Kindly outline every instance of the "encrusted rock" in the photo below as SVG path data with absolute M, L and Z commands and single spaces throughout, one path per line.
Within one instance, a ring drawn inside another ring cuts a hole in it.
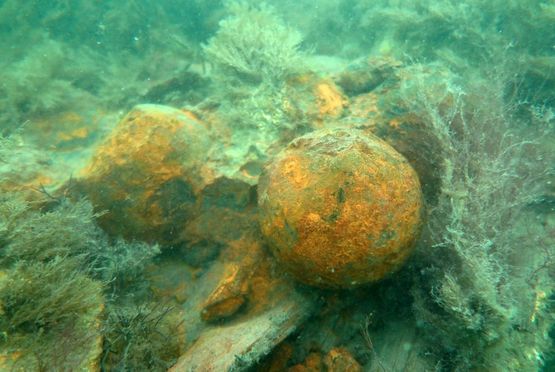
M 302 363 L 297 364 L 291 367 L 286 371 L 290 372 L 324 372 L 324 367 L 322 355 L 318 352 L 311 352 Z
M 389 145 L 375 136 L 358 131 L 336 130 L 322 130 L 306 135 L 295 140 L 267 166 L 259 184 L 259 200 L 261 229 L 279 262 L 301 282 L 322 287 L 353 287 L 378 280 L 399 268 L 409 255 L 419 231 L 422 209 L 422 195 L 417 175 L 407 161 Z
M 204 321 L 212 321 L 228 317 L 234 314 L 245 302 L 245 296 L 248 289 L 248 283 L 245 279 L 246 274 L 237 263 L 228 263 L 225 268 L 225 273 L 222 279 L 215 289 L 207 299 L 203 305 L 201 316 Z
M 187 220 L 191 218 L 199 191 L 210 176 L 210 170 L 204 166 L 209 139 L 207 127 L 191 113 L 160 105 L 139 105 L 126 115 L 107 139 L 97 148 L 91 163 L 81 172 L 76 189 L 82 189 L 97 209 L 107 211 L 99 220 L 103 228 L 110 233 L 128 238 L 171 243 L 178 239 L 177 229 Z
M 315 74 L 307 74 L 296 77 L 289 82 L 289 86 L 293 88 L 288 91 L 286 110 L 288 118 L 293 121 L 307 122 L 312 128 L 321 128 L 325 122 L 335 120 L 341 117 L 348 105 L 348 100 L 339 87 L 330 79 L 324 79 Z
M 360 365 L 346 348 L 339 347 L 331 349 L 328 353 L 324 358 L 324 364 L 328 372 L 361 372 L 362 370 Z
M 400 62 L 390 57 L 371 57 L 358 60 L 351 64 L 343 71 L 336 76 L 336 81 L 346 94 L 350 96 L 355 96 L 361 94 L 367 93 L 371 91 L 387 80 L 395 77 L 394 70 L 402 65 Z

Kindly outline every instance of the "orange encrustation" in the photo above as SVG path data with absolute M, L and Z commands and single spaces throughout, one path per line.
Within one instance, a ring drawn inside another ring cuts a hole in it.
M 400 267 L 411 253 L 421 225 L 423 198 L 417 174 L 402 155 L 376 136 L 361 131 L 336 129 L 315 131 L 292 141 L 264 170 L 258 186 L 261 230 L 274 254 L 282 266 L 301 282 L 311 285 L 332 288 L 349 288 L 379 280 Z
M 107 211 L 99 219 L 100 224 L 111 234 L 127 238 L 140 239 L 151 242 L 170 243 L 179 239 L 179 232 L 192 213 L 197 195 L 205 182 L 203 175 L 207 174 L 205 166 L 210 133 L 204 124 L 185 111 L 158 105 L 139 105 L 129 112 L 119 123 L 115 129 L 96 150 L 90 164 L 80 172 L 77 187 L 81 188 L 97 209 Z

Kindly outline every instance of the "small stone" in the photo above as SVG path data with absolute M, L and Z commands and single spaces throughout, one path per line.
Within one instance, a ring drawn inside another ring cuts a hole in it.
M 236 313 L 245 302 L 245 296 L 248 291 L 248 282 L 244 280 L 245 278 L 244 274 L 241 270 L 241 266 L 235 263 L 231 263 L 226 265 L 224 277 L 210 295 L 203 305 L 201 313 L 201 317 L 204 321 L 209 322 L 229 317 Z
M 324 368 L 323 359 L 321 354 L 317 352 L 311 352 L 306 358 L 303 363 L 297 364 L 288 369 L 288 372 L 323 372 Z
M 358 372 L 362 371 L 362 367 L 354 358 L 351 354 L 346 348 L 339 347 L 331 350 L 328 353 L 324 358 L 324 364 L 327 372 Z

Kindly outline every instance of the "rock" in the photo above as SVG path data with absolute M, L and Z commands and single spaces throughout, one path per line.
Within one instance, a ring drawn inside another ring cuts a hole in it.
M 261 228 L 274 254 L 282 266 L 301 282 L 322 287 L 349 288 L 379 280 L 399 268 L 410 254 L 420 228 L 423 200 L 417 175 L 405 159 L 389 145 L 375 136 L 358 131 L 336 130 L 322 130 L 297 138 L 269 164 L 261 177 L 258 190 Z
M 258 369 L 262 371 L 275 372 L 279 372 L 286 371 L 288 364 L 294 353 L 294 349 L 292 345 L 286 341 L 284 341 L 275 348 L 272 352 L 269 357 Z
M 362 368 L 360 364 L 356 361 L 349 351 L 346 348 L 338 347 L 331 349 L 328 353 L 324 358 L 324 364 L 328 372 L 361 372 Z
M 302 363 L 297 364 L 287 369 L 288 372 L 361 372 L 362 368 L 346 348 L 338 347 L 332 349 L 324 356 L 318 352 L 311 352 Z
M 288 95 L 286 99 L 288 103 L 285 107 L 286 114 L 291 122 L 306 122 L 311 128 L 322 128 L 326 122 L 339 119 L 344 113 L 348 105 L 348 100 L 343 93 L 340 87 L 337 86 L 332 79 L 324 79 L 315 74 L 305 74 L 297 77 L 289 82 L 289 86 Z
M 221 249 L 229 243 L 240 239 L 246 233 L 253 234 L 257 233 L 256 188 L 244 182 L 223 177 L 219 177 L 205 187 L 199 194 L 197 200 L 197 210 L 193 217 L 188 220 L 181 233 L 182 239 L 187 241 L 187 245 L 184 250 L 184 258 L 193 265 L 198 266 L 217 255 Z
M 338 74 L 335 79 L 338 84 L 348 96 L 354 96 L 370 92 L 390 78 L 395 77 L 394 70 L 402 65 L 400 62 L 390 57 L 371 57 L 356 61 L 348 66 L 345 70 Z
M 349 127 L 355 127 L 369 132 L 384 140 L 405 157 L 418 174 L 423 192 L 427 202 L 433 203 L 439 194 L 440 186 L 440 179 L 443 167 L 443 156 L 439 150 L 441 146 L 436 135 L 430 129 L 423 119 L 417 116 L 406 108 L 402 98 L 398 96 L 398 91 L 388 86 L 377 89 L 369 93 L 356 96 L 351 100 L 350 109 L 350 114 L 342 125 Z
M 446 75 L 447 71 L 440 69 L 433 69 L 424 73 L 415 72 L 412 66 L 403 66 L 400 62 L 388 57 L 362 59 L 353 63 L 343 71 L 334 75 L 333 79 L 348 98 L 348 105 L 338 120 L 327 120 L 322 127 L 327 128 L 344 128 L 365 130 L 383 139 L 405 157 L 418 174 L 426 202 L 432 205 L 436 202 L 440 190 L 445 154 L 441 153 L 441 145 L 436 134 L 427 122 L 430 118 L 418 116 L 411 105 L 413 100 L 417 100 L 420 93 L 415 87 L 422 85 L 431 90 L 438 101 L 440 111 L 447 110 L 454 97 L 445 94 L 446 90 L 437 77 Z M 413 87 L 401 93 L 401 86 Z M 425 79 L 424 83 L 417 79 Z M 443 94 L 444 102 L 440 102 Z
M 97 148 L 90 164 L 81 171 L 75 187 L 89 198 L 98 210 L 108 211 L 99 218 L 100 225 L 112 235 L 151 242 L 174 243 L 180 238 L 178 231 L 183 224 L 193 216 L 199 192 L 210 177 L 210 170 L 205 166 L 206 152 L 209 145 L 208 129 L 190 113 L 164 106 L 154 105 L 139 105 L 126 115 L 120 122 L 104 143 Z
M 306 358 L 303 363 L 297 364 L 288 369 L 288 372 L 324 372 L 324 367 L 322 355 L 318 352 L 311 352 Z
M 201 313 L 202 319 L 206 321 L 213 321 L 228 317 L 234 314 L 245 302 L 245 297 L 248 290 L 248 282 L 245 278 L 246 274 L 237 263 L 232 263 L 226 264 L 224 275 L 221 281 L 207 299 L 203 305 L 203 309 Z
M 308 318 L 317 307 L 314 294 L 301 292 L 295 288 L 294 283 L 283 276 L 282 271 L 277 270 L 275 261 L 264 248 L 260 238 L 247 235 L 235 241 L 230 241 L 215 261 L 205 270 L 191 277 L 187 283 L 191 291 L 182 306 L 184 316 L 183 323 L 186 329 L 185 352 L 174 367 L 172 371 L 225 371 L 234 368 L 241 370 L 261 359 Z
M 111 126 L 115 116 L 114 114 L 103 111 L 105 110 L 80 107 L 75 107 L 75 110 L 67 110 L 47 112 L 36 117 L 26 125 L 22 127 L 22 135 L 33 144 L 39 148 L 54 152 L 72 153 L 72 158 L 80 151 L 84 151 L 94 144 L 103 131 Z M 63 156 L 59 158 L 63 161 Z
M 13 134 L 9 137 L 5 138 L 0 138 L 0 193 L 3 194 L 13 192 L 24 195 L 27 200 L 43 201 L 47 196 L 44 191 L 49 192 L 67 181 L 68 173 L 67 167 L 62 167 L 55 160 L 52 154 L 39 149 L 18 134 Z

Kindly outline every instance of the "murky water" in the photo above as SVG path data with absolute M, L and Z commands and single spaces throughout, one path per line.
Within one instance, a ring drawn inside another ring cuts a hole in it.
M 553 371 L 555 240 L 555 4 L 551 1 L 443 1 L 345 0 L 244 2 L 215 0 L 159 1 L 0 1 L 0 370 L 29 371 L 306 371 Z

